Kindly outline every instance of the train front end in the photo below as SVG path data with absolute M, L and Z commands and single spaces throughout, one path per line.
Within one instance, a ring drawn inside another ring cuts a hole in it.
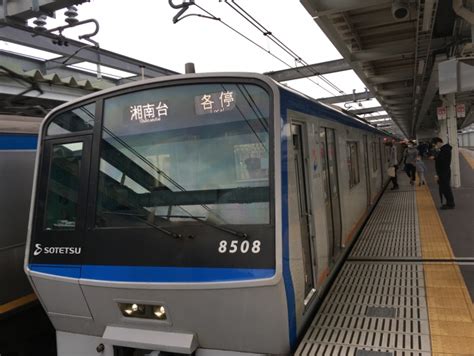
M 151 350 L 203 355 L 214 350 L 223 355 L 228 352 L 284 354 L 290 351 L 288 310 L 282 273 L 279 183 L 279 160 L 275 158 L 279 150 L 280 123 L 273 119 L 279 113 L 272 84 L 260 77 L 192 75 L 161 79 L 102 92 L 59 108 L 49 115 L 43 125 L 36 171 L 36 182 L 25 268 L 31 283 L 57 331 L 59 355 L 82 354 L 118 355 L 147 353 Z

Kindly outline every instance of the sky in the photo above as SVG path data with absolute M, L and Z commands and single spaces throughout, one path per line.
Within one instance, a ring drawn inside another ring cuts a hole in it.
M 179 72 L 184 72 L 185 63 L 194 61 L 197 72 L 241 71 L 260 73 L 285 69 L 288 67 L 234 32 L 218 21 L 195 16 L 188 17 L 173 25 L 172 18 L 177 14 L 178 10 L 171 8 L 167 0 L 146 0 L 122 1 L 93 0 L 78 6 L 78 20 L 95 19 L 100 23 L 100 31 L 94 38 L 103 48 L 156 65 Z M 234 0 L 237 4 L 263 25 L 304 60 L 311 64 L 342 58 L 298 0 Z M 196 0 L 197 4 L 250 38 L 264 48 L 291 65 L 295 65 L 294 59 L 287 55 L 249 23 L 230 8 L 224 0 Z M 325 84 L 318 77 L 312 77 L 313 81 L 320 84 L 323 88 L 306 79 L 295 80 L 285 83 L 291 87 L 315 98 L 339 95 L 336 91 Z M 324 75 L 345 93 L 364 91 L 365 87 L 353 70 Z M 92 26 L 84 25 L 63 32 L 68 37 L 73 38 L 91 31 Z M 64 9 L 56 12 L 56 19 L 48 18 L 48 28 L 64 25 Z M 375 99 L 358 104 L 347 103 L 346 108 L 352 108 L 380 106 Z M 195 6 L 191 6 L 185 14 L 205 14 Z M 172 0 L 176 4 L 180 4 L 183 0 Z M 8 47 L 4 42 L 0 48 Z

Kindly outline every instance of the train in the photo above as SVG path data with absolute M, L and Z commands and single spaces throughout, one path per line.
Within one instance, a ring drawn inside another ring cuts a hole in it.
M 339 265 L 373 206 L 387 184 L 391 135 L 343 111 L 317 101 L 259 74 L 230 72 L 176 75 L 141 81 L 101 91 L 57 107 L 47 115 L 40 129 L 24 268 L 32 286 L 56 330 L 58 355 L 107 355 L 190 354 L 201 356 L 224 355 L 288 355 L 294 350 Z
M 0 290 L 0 320 L 6 319 L 25 306 L 35 301 L 36 297 L 24 272 L 23 265 L 28 222 L 28 213 L 30 205 L 38 133 L 42 118 L 0 114 L 0 212 L 0 225 L 1 229 L 0 238 L 0 282 L 2 286 Z

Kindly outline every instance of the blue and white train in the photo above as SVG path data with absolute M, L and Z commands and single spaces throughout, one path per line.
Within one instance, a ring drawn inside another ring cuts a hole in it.
M 59 355 L 144 355 L 154 351 L 201 355 L 287 355 L 293 351 L 329 280 L 388 180 L 387 134 L 360 120 L 282 86 L 263 75 L 246 73 L 218 73 L 172 76 L 138 82 L 95 93 L 56 108 L 46 118 L 41 127 L 25 265 L 31 283 L 56 330 Z

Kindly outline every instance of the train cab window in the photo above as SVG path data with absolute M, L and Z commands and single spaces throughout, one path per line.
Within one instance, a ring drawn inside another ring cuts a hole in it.
M 52 156 L 46 203 L 46 212 L 43 226 L 45 230 L 74 230 L 76 222 L 77 215 L 79 180 L 82 156 L 83 142 L 73 142 L 75 143 L 57 144 L 53 145 L 52 150 Z
M 268 159 L 262 145 L 249 143 L 248 144 L 236 145 L 234 147 L 234 157 L 236 166 L 235 169 L 237 179 L 241 181 L 248 181 L 262 179 L 268 179 Z
M 101 157 L 96 219 L 96 227 L 137 227 L 144 224 L 167 225 L 195 223 L 196 219 L 218 225 L 241 224 L 270 224 L 270 145 L 268 119 L 270 106 L 268 93 L 259 86 L 247 84 L 201 84 L 184 86 L 152 89 L 123 95 L 108 99 L 104 103 L 104 121 L 101 145 Z
M 53 119 L 49 124 L 47 130 L 47 136 L 59 135 L 66 134 L 74 132 L 87 131 L 92 130 L 94 124 L 95 116 L 95 102 L 87 105 L 68 111 L 61 113 L 53 118 Z
M 347 157 L 349 176 L 349 187 L 352 188 L 360 182 L 359 163 L 359 151 L 357 142 L 347 142 Z

